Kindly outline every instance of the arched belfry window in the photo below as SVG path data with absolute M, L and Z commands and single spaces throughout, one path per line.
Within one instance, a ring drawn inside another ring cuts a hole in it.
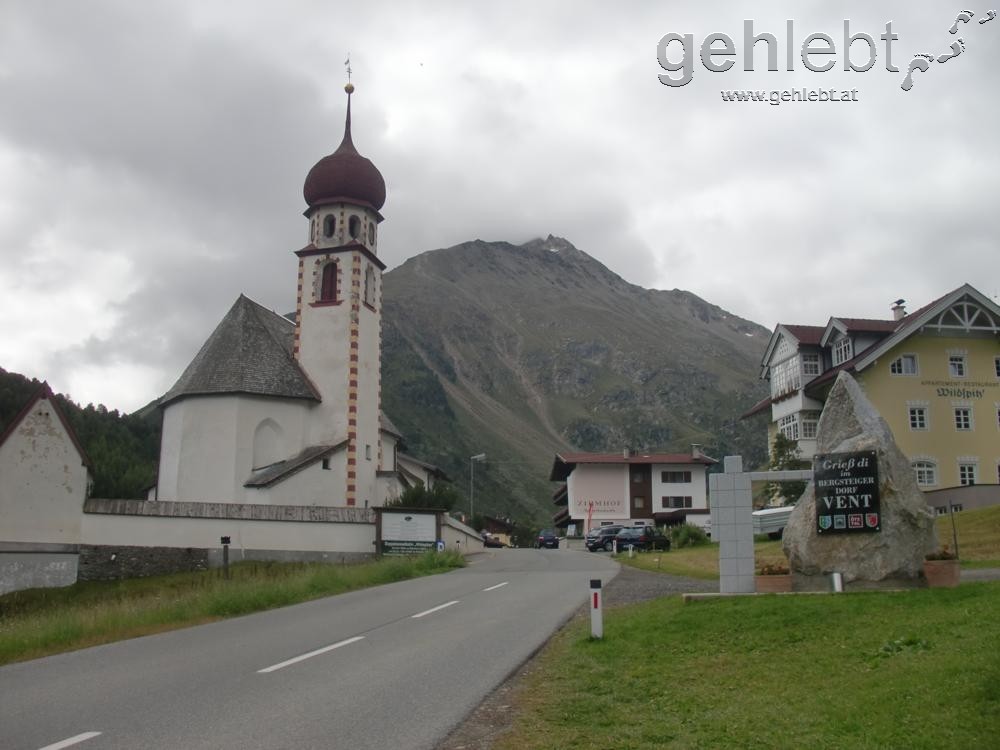
M 352 239 L 358 239 L 361 235 L 361 221 L 359 217 L 353 214 L 349 219 L 348 228 L 349 234 Z
M 374 246 L 375 240 L 375 227 L 374 223 L 369 223 L 368 228 L 368 242 L 370 246 Z
M 323 223 L 323 233 L 326 238 L 333 237 L 336 226 L 336 221 L 334 215 L 330 214 L 325 216 Z
M 318 302 L 333 302 L 337 300 L 337 274 L 338 270 L 336 262 L 330 262 L 323 266 Z

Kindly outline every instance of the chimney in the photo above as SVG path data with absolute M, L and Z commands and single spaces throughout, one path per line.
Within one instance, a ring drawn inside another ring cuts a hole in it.
M 626 448 L 623 449 L 622 454 L 624 459 L 626 459 L 630 458 L 630 453 L 631 453 L 630 449 L 626 447 Z
M 696 459 L 702 457 L 701 444 L 691 444 L 691 452 L 692 458 Z
M 893 321 L 901 321 L 906 315 L 905 304 L 905 300 L 899 299 L 893 303 L 891 310 L 893 314 Z

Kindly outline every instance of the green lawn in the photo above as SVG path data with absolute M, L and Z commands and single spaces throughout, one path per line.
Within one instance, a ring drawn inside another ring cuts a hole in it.
M 278 607 L 353 590 L 436 573 L 464 566 L 464 559 L 457 552 L 429 553 L 419 557 L 393 557 L 355 565 L 339 565 L 315 563 L 241 563 L 231 566 L 231 579 L 224 579 L 221 570 L 104 582 L 79 582 L 69 587 L 25 590 L 0 596 L 0 665 Z
M 589 620 L 578 620 L 552 640 L 518 699 L 514 730 L 494 746 L 501 750 L 580 748 L 810 748 L 993 748 L 1000 730 L 1000 583 L 979 583 L 956 588 L 821 596 L 776 596 L 721 598 L 684 604 L 678 596 L 605 612 L 605 640 L 596 642 L 589 639 Z
M 954 517 L 962 565 L 969 568 L 1000 567 L 1000 506 L 957 513 Z M 615 558 L 619 562 L 643 569 L 708 580 L 718 579 L 718 546 L 714 544 L 673 550 L 669 553 L 653 552 L 636 554 L 632 559 L 626 554 L 620 554 Z M 755 557 L 757 566 L 771 562 L 786 562 L 780 541 L 757 541 L 755 545 Z M 953 549 L 951 517 L 945 516 L 936 519 L 939 543 Z

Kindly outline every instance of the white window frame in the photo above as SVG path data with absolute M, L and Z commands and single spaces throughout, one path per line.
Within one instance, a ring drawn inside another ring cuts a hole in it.
M 836 342 L 833 349 L 833 365 L 837 366 L 853 358 L 853 345 L 851 337 L 845 336 Z
M 776 397 L 799 390 L 801 386 L 801 373 L 798 356 L 794 356 L 770 366 L 771 396 Z
M 800 413 L 800 432 L 802 439 L 816 439 L 817 435 L 819 418 L 821 413 L 814 411 L 804 411 Z
M 956 431 L 963 432 L 974 431 L 973 407 L 969 404 L 954 404 L 953 409 L 954 424 Z M 960 418 L 960 412 L 963 413 Z
M 918 359 L 916 354 L 902 354 L 890 363 L 890 374 L 894 376 L 917 376 L 919 373 Z
M 693 496 L 661 496 L 661 505 L 664 510 L 671 510 L 691 508 L 693 507 Z
M 967 358 L 965 354 L 954 354 L 949 354 L 948 361 L 948 369 L 949 377 L 954 378 L 964 378 L 968 377 L 968 373 Z
M 909 426 L 911 431 L 928 431 L 928 407 L 921 405 L 908 406 L 908 416 Z
M 1000 355 L 994 358 L 995 377 L 1000 378 Z
M 937 473 L 937 466 L 936 462 L 926 459 L 912 461 L 911 467 L 914 469 L 918 486 L 925 487 L 935 486 L 938 484 Z
M 978 484 L 978 462 L 964 461 L 959 460 L 958 466 L 959 486 L 969 486 Z M 970 477 L 972 481 L 967 481 Z
M 800 431 L 798 413 L 795 413 L 779 418 L 778 423 L 778 430 L 788 439 L 798 441 L 800 436 Z
M 803 377 L 815 377 L 821 374 L 821 366 L 822 368 L 821 355 L 818 353 L 804 353 L 800 355 L 801 357 L 801 372 Z

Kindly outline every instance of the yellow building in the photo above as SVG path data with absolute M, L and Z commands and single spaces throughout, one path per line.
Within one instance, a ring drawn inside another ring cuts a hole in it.
M 910 458 L 919 484 L 929 495 L 929 503 L 945 508 L 960 495 L 944 493 L 936 503 L 933 492 L 950 488 L 1000 484 L 1000 306 L 967 284 L 907 315 L 901 299 L 894 305 L 892 321 L 833 317 L 825 327 L 778 324 L 762 360 L 761 377 L 771 382 L 771 395 L 744 416 L 770 411 L 769 446 L 779 431 L 798 442 L 804 459 L 815 453 L 816 424 L 825 399 L 841 369 L 852 373 L 891 428 L 900 448 Z M 966 492 L 960 496 L 983 505 L 1000 492 Z

